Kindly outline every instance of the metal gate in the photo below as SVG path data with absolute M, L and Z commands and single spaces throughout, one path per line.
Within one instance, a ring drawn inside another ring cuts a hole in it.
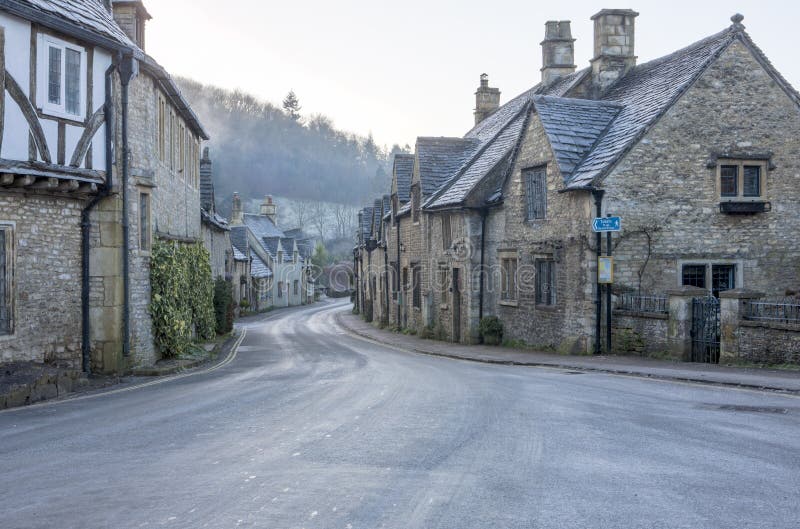
M 718 363 L 720 354 L 720 303 L 718 299 L 712 296 L 698 298 L 694 298 L 692 302 L 692 327 L 691 331 L 692 347 L 691 362 L 712 363 Z

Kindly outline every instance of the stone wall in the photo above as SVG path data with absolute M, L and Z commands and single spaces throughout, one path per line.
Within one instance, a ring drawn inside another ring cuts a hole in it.
M 785 324 L 766 322 L 741 320 L 735 334 L 735 359 L 747 363 L 784 364 L 800 365 L 800 324 Z
M 81 367 L 81 212 L 85 205 L 84 201 L 67 198 L 31 195 L 4 191 L 0 196 L 0 225 L 11 225 L 14 239 L 12 260 L 14 277 L 14 323 L 13 334 L 0 337 L 0 362 L 23 361 L 46 362 L 58 362 L 77 369 Z
M 558 193 L 563 187 L 563 180 L 538 116 L 532 115 L 525 133 L 515 165 L 504 188 L 505 201 L 502 207 L 492 210 L 487 220 L 486 263 L 489 276 L 485 305 L 485 315 L 494 314 L 504 323 L 504 338 L 524 342 L 533 346 L 557 349 L 566 352 L 588 352 L 593 342 L 594 305 L 593 300 L 596 265 L 590 239 L 591 198 L 588 192 Z M 523 169 L 546 165 L 547 185 L 546 219 L 526 221 L 526 202 L 522 173 Z M 553 259 L 556 273 L 556 303 L 551 306 L 536 305 L 535 264 L 537 259 Z M 500 255 L 516 255 L 518 262 L 518 298 L 516 302 L 500 302 Z
M 670 349 L 668 339 L 668 314 L 652 313 L 643 313 L 615 310 L 612 317 L 612 346 L 614 352 L 622 354 L 634 354 L 647 355 L 667 353 Z
M 800 172 L 797 139 L 800 135 L 800 121 L 797 107 L 739 41 L 735 41 L 628 154 L 603 183 L 606 189 L 605 212 L 623 216 L 623 227 L 615 253 L 617 286 L 650 291 L 664 291 L 681 285 L 681 264 L 733 264 L 736 268 L 736 287 L 754 289 L 770 295 L 783 295 L 786 289 L 800 286 L 800 240 L 790 227 L 800 222 L 800 189 L 797 185 L 797 176 Z M 745 158 L 753 154 L 771 153 L 773 168 L 766 173 L 766 198 L 771 204 L 771 211 L 752 215 L 732 215 L 720 213 L 720 202 L 714 157 L 722 152 Z
M 231 253 L 230 232 L 220 229 L 204 221 L 201 228 L 203 241 L 205 248 L 209 251 L 212 276 L 213 279 L 222 278 L 229 278 L 231 272 L 228 268 L 228 264 L 232 258 Z

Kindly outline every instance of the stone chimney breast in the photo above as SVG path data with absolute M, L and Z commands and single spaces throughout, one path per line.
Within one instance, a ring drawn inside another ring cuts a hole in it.
M 592 81 L 594 92 L 600 93 L 607 89 L 636 65 L 635 46 L 635 18 L 640 14 L 630 9 L 604 9 L 590 18 L 594 21 L 594 57 L 591 61 L 592 67 Z
M 500 96 L 500 89 L 489 87 L 488 75 L 484 72 L 480 77 L 480 85 L 475 94 L 476 98 L 476 107 L 474 113 L 476 125 L 485 119 L 499 108 Z
M 260 215 L 268 217 L 277 227 L 277 206 L 274 204 L 272 195 L 266 195 L 260 207 Z
M 550 84 L 560 78 L 575 72 L 577 67 L 574 63 L 574 45 L 575 39 L 571 38 L 571 21 L 547 21 L 546 26 L 545 40 L 541 42 L 543 59 L 542 75 L 542 82 L 546 85 Z
M 114 19 L 117 24 L 136 45 L 143 50 L 145 50 L 145 26 L 147 21 L 152 19 L 141 0 L 113 0 L 106 3 L 110 5 Z
M 241 199 L 239 193 L 234 191 L 233 195 L 232 204 L 231 225 L 234 226 L 243 225 L 243 213 Z

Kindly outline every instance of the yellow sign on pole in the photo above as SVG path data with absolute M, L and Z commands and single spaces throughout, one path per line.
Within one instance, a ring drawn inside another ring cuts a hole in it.
M 603 284 L 612 284 L 613 282 L 614 267 L 613 266 L 613 257 L 603 256 L 598 257 L 598 283 Z

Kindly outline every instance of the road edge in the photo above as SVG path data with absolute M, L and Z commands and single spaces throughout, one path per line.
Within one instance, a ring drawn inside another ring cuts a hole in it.
M 344 322 L 342 317 L 346 315 L 346 311 L 339 311 L 334 314 L 334 319 L 339 327 L 349 334 L 357 338 L 377 344 L 416 354 L 494 365 L 562 369 L 592 373 L 602 373 L 646 379 L 687 383 L 698 385 L 774 393 L 790 396 L 800 396 L 800 390 L 796 390 L 779 387 L 711 380 L 696 378 L 665 375 L 613 368 L 579 366 L 567 363 L 525 362 L 503 359 L 490 359 L 433 351 L 419 347 L 408 347 L 394 343 L 387 343 L 381 342 L 369 335 L 351 327 Z

